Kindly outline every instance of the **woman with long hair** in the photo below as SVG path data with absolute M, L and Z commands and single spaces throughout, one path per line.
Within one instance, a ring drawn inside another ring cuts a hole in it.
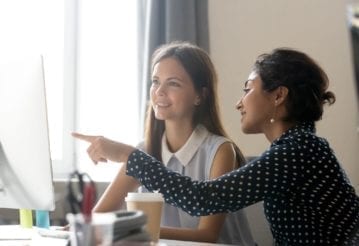
M 213 179 L 237 168 L 245 162 L 243 155 L 235 144 L 227 137 L 219 117 L 219 111 L 217 95 L 217 76 L 211 59 L 205 51 L 194 45 L 182 42 L 175 42 L 159 47 L 154 53 L 152 59 L 152 84 L 150 90 L 151 101 L 148 110 L 144 142 L 137 146 L 147 153 L 155 157 L 171 170 L 201 181 Z M 241 245 L 254 245 L 245 214 L 242 210 L 234 213 L 213 215 L 198 217 L 192 216 L 169 204 L 165 204 L 162 217 L 160 238 L 182 240 L 216 242 Z M 135 190 L 139 185 L 134 179 L 128 181 L 120 171 L 117 177 L 110 185 L 94 209 L 95 212 L 104 212 L 118 209 L 121 205 L 127 192 Z M 100 149 L 110 155 L 116 153 L 116 143 L 108 139 L 99 137 L 96 142 L 96 151 Z M 89 136 L 74 134 L 81 139 L 87 139 Z M 90 156 L 94 155 L 92 145 L 88 151 Z

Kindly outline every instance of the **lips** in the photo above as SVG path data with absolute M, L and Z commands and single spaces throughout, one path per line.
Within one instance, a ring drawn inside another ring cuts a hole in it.
M 167 107 L 171 104 L 167 103 L 163 103 L 160 102 L 156 103 L 156 106 L 165 107 Z
M 156 109 L 161 108 L 166 108 L 170 106 L 170 104 L 168 103 L 158 102 L 154 104 L 154 106 Z
M 246 113 L 244 112 L 240 112 L 241 114 L 241 121 L 243 121 L 243 119 Z

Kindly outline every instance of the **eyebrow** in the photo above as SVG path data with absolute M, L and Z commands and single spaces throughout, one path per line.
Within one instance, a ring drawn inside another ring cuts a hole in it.
M 166 78 L 166 81 L 173 79 L 177 80 L 181 82 L 182 82 L 182 79 L 178 77 L 174 76 L 175 77 L 170 77 Z M 152 76 L 152 79 L 159 79 L 159 77 L 155 75 L 156 76 Z
M 169 80 L 173 79 L 177 80 L 182 81 L 182 78 L 174 76 L 175 77 L 169 77 L 165 80 Z

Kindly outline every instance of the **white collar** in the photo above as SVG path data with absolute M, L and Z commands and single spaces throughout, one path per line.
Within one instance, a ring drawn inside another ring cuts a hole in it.
M 167 145 L 165 133 L 163 134 L 162 141 L 162 157 L 163 163 L 167 166 L 170 159 L 174 156 L 178 159 L 183 166 L 189 165 L 188 164 L 198 149 L 205 139 L 209 134 L 208 130 L 203 126 L 201 125 L 197 125 L 197 126 L 194 130 L 191 135 L 186 142 L 177 152 L 173 153 L 169 150 Z

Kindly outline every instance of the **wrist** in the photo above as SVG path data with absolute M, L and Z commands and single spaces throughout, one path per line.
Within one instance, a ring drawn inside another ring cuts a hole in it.
M 128 145 L 124 144 L 122 144 L 123 146 L 121 147 L 120 156 L 119 162 L 124 162 L 125 164 L 128 160 L 129 155 L 136 150 L 133 146 Z

